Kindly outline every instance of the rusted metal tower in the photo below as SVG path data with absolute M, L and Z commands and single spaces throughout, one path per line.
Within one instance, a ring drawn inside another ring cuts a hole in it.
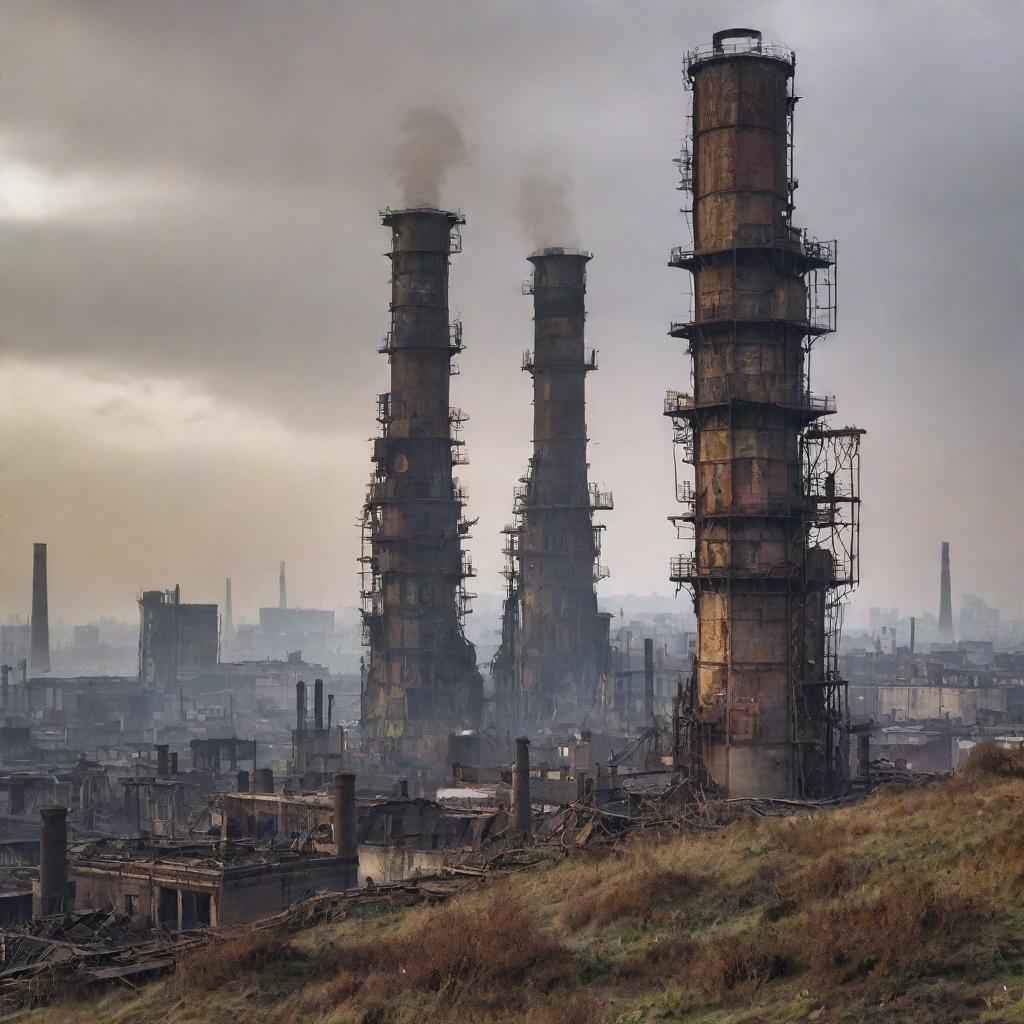
M 693 304 L 689 321 L 672 324 L 671 335 L 688 340 L 692 366 L 692 394 L 668 392 L 664 409 L 675 425 L 677 499 L 685 508 L 673 521 L 695 550 L 672 560 L 671 580 L 692 590 L 698 622 L 698 654 L 685 706 L 691 755 L 726 794 L 782 797 L 827 792 L 835 786 L 844 768 L 845 685 L 838 672 L 838 636 L 843 594 L 856 583 L 858 563 L 860 429 L 823 427 L 820 418 L 835 412 L 834 399 L 810 393 L 809 362 L 813 341 L 835 329 L 835 243 L 814 241 L 792 223 L 794 180 L 792 169 L 795 54 L 749 29 L 716 32 L 712 46 L 688 53 L 683 78 L 693 93 L 692 124 L 680 158 L 681 188 L 692 196 L 692 249 L 674 249 L 669 262 L 692 273 Z M 695 481 L 680 478 L 680 463 L 693 465 Z
M 448 405 L 452 357 L 462 350 L 460 322 L 448 323 L 449 253 L 461 251 L 460 214 L 429 208 L 382 211 L 382 223 L 392 230 L 391 327 L 380 350 L 389 357 L 391 388 L 377 400 L 380 435 L 374 441 L 372 473 L 363 518 L 362 584 L 364 640 L 370 648 L 362 695 L 362 731 L 364 752 L 393 761 L 442 762 L 450 732 L 478 728 L 483 694 L 474 648 L 464 636 L 462 619 L 470 599 L 463 582 L 474 573 L 460 545 L 470 526 L 461 518 L 467 495 L 453 474 L 453 465 L 465 462 L 459 431 L 466 416 Z
M 492 666 L 496 684 L 498 727 L 503 731 L 554 723 L 576 723 L 593 708 L 608 649 L 608 618 L 598 613 L 595 584 L 609 573 L 600 562 L 601 525 L 593 523 L 594 510 L 613 508 L 612 496 L 588 480 L 585 380 L 587 373 L 597 368 L 596 351 L 586 352 L 584 339 L 586 266 L 592 254 L 580 249 L 545 248 L 529 256 L 534 271 L 523 290 L 534 297 L 534 352 L 525 351 L 522 368 L 533 376 L 534 407 L 533 454 L 527 471 L 515 493 L 515 521 L 505 528 L 508 590 L 504 610 L 502 644 Z

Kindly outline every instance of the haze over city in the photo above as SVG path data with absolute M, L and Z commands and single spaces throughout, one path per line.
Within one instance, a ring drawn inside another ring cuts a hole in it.
M 388 239 L 376 211 L 402 203 L 409 116 L 428 109 L 446 120 L 438 202 L 465 212 L 464 250 L 452 267 L 452 311 L 463 318 L 466 348 L 451 398 L 469 414 L 467 484 L 477 591 L 500 593 L 501 535 L 530 450 L 531 390 L 519 362 L 532 337 L 530 301 L 519 293 L 529 250 L 554 241 L 589 247 L 587 342 L 599 350 L 600 371 L 588 379 L 591 478 L 615 491 L 601 559 L 612 569 L 598 594 L 673 594 L 666 564 L 680 546 L 665 517 L 674 512 L 671 430 L 660 409 L 665 388 L 690 386 L 685 343 L 666 337 L 668 322 L 686 315 L 688 276 L 665 266 L 670 246 L 687 243 L 674 163 L 685 127 L 679 56 L 723 24 L 750 20 L 748 4 L 562 2 L 555 5 L 169 2 L 8 4 L 3 11 L 3 120 L 0 135 L 0 301 L 3 305 L 0 411 L 7 499 L 0 523 L 0 614 L 28 614 L 32 541 L 49 543 L 51 616 L 73 622 L 109 615 L 132 619 L 139 590 L 180 584 L 189 600 L 219 601 L 228 574 L 241 615 L 275 600 L 278 559 L 287 559 L 294 602 L 335 609 L 358 603 L 358 522 L 368 472 L 376 393 L 387 390 L 387 360 L 376 351 L 388 323 Z M 815 390 L 838 396 L 838 421 L 864 426 L 862 580 L 855 604 L 937 611 L 939 541 L 952 542 L 954 604 L 971 591 L 1019 618 L 1022 598 L 1022 370 L 1021 220 L 1016 179 L 1024 156 L 1014 50 L 990 45 L 993 33 L 1023 28 L 1017 4 L 761 4 L 756 23 L 797 50 L 796 223 L 839 242 L 838 333 L 814 347 Z

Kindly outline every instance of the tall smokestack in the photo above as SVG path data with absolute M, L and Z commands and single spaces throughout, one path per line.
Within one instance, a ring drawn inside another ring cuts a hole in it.
M 644 706 L 645 718 L 650 722 L 654 717 L 654 678 L 655 674 L 654 665 L 653 638 L 645 638 L 644 643 Z
M 306 685 L 303 680 L 296 681 L 296 731 L 300 733 L 305 732 L 307 718 L 306 707 Z
M 314 682 L 314 728 L 317 733 L 322 732 L 324 727 L 323 712 L 323 706 L 324 686 L 323 679 L 317 678 Z
M 954 639 L 951 592 L 950 553 L 950 545 L 948 541 L 943 541 L 941 545 L 940 596 L 939 622 L 938 627 L 940 641 L 946 643 L 952 643 Z
M 47 562 L 47 547 L 45 543 L 35 543 L 33 547 L 33 573 L 31 629 L 31 669 L 36 672 L 50 673 L 50 657 L 48 615 Z
M 701 719 L 699 754 L 719 791 L 728 796 L 794 797 L 831 793 L 845 770 L 841 747 L 844 692 L 837 665 L 839 596 L 855 584 L 860 430 L 832 430 L 818 421 L 836 410 L 832 398 L 810 394 L 807 353 L 816 339 L 835 330 L 834 243 L 814 241 L 794 225 L 792 149 L 795 54 L 748 28 L 715 32 L 712 44 L 686 54 L 684 79 L 692 94 L 692 134 L 679 161 L 682 189 L 691 193 L 693 246 L 673 250 L 669 263 L 693 274 L 693 316 L 671 326 L 670 335 L 688 340 L 694 393 L 668 392 L 663 412 L 673 418 L 679 514 L 674 519 L 695 552 L 672 559 L 669 578 L 692 591 L 699 628 L 693 702 Z M 695 482 L 678 479 L 688 468 L 692 464 Z
M 449 256 L 456 248 L 462 215 L 428 207 L 382 213 L 382 222 L 392 231 L 392 273 L 391 328 L 384 348 L 390 359 L 390 392 L 378 397 L 380 435 L 374 442 L 374 469 L 363 514 L 362 587 L 364 636 L 370 647 L 361 716 L 364 748 L 369 755 L 442 763 L 451 733 L 479 727 L 483 687 L 473 646 L 464 636 L 462 618 L 468 598 L 462 579 L 473 574 L 469 561 L 462 558 L 461 542 L 469 527 L 462 517 L 466 496 L 453 475 L 453 464 L 465 462 L 459 430 L 465 417 L 448 406 L 452 357 L 461 350 L 461 326 L 448 321 Z
M 279 609 L 287 609 L 288 605 L 287 598 L 286 575 L 286 563 L 281 560 L 279 570 Z
M 38 897 L 37 916 L 44 916 L 58 913 L 68 908 L 66 902 L 69 894 L 67 848 L 67 808 L 60 806 L 48 806 L 41 809 L 41 827 L 39 848 Z
M 225 607 L 223 627 L 225 637 L 232 636 L 234 632 L 233 621 L 232 590 L 232 582 L 231 577 L 227 577 L 225 584 Z
M 525 353 L 522 367 L 533 375 L 533 456 L 515 500 L 516 523 L 504 529 L 508 536 L 506 577 L 509 583 L 504 612 L 502 643 L 494 663 L 499 728 L 535 727 L 541 723 L 578 721 L 591 710 L 605 656 L 604 632 L 599 622 L 595 583 L 608 574 L 600 564 L 600 529 L 591 521 L 594 509 L 611 509 L 612 498 L 588 481 L 585 378 L 596 366 L 596 353 L 587 354 L 584 341 L 586 269 L 592 255 L 585 250 L 554 247 L 536 251 L 529 257 L 534 269 L 528 288 L 534 296 L 534 351 Z

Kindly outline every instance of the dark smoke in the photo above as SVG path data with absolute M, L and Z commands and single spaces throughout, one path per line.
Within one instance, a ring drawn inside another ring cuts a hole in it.
M 577 223 L 570 196 L 572 188 L 568 175 L 561 171 L 541 165 L 533 167 L 520 180 L 518 203 L 518 216 L 523 229 L 535 248 L 554 246 L 574 247 L 579 244 Z
M 417 108 L 407 114 L 402 123 L 402 138 L 397 155 L 397 177 L 406 206 L 440 206 L 442 187 L 451 169 L 468 158 L 468 149 L 459 126 L 447 112 L 434 108 Z

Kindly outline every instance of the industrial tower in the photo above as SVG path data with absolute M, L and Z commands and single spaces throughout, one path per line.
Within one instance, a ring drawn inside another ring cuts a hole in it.
M 940 603 L 938 623 L 938 634 L 940 642 L 948 644 L 954 642 L 954 633 L 952 612 L 950 559 L 950 543 L 944 540 L 941 544 L 940 590 Z
M 835 412 L 834 398 L 810 393 L 809 361 L 813 342 L 836 328 L 835 243 L 812 240 L 792 222 L 794 179 L 792 168 L 795 54 L 751 29 L 716 32 L 712 46 L 695 49 L 684 60 L 684 83 L 693 92 L 692 123 L 679 160 L 681 187 L 693 201 L 686 211 L 693 249 L 673 249 L 669 264 L 691 272 L 693 284 L 691 316 L 671 327 L 670 335 L 687 340 L 692 364 L 692 394 L 668 392 L 663 410 L 673 421 L 676 450 L 676 490 L 683 514 L 672 517 L 682 538 L 693 542 L 693 553 L 672 559 L 670 579 L 692 591 L 698 622 L 698 648 L 692 679 L 680 692 L 678 712 L 682 748 L 725 794 L 788 797 L 831 792 L 845 768 L 845 686 L 837 667 L 842 596 L 857 582 L 859 538 L 859 428 L 828 429 L 821 419 Z M 694 480 L 681 478 L 681 465 L 693 465 Z
M 597 368 L 596 351 L 586 352 L 584 339 L 586 268 L 592 254 L 580 249 L 545 248 L 528 257 L 535 268 L 523 291 L 534 296 L 534 352 L 525 351 L 522 368 L 532 374 L 534 398 L 533 455 L 514 497 L 515 521 L 504 528 L 507 589 L 503 618 L 502 643 L 492 665 L 496 686 L 496 718 L 501 732 L 553 723 L 578 723 L 593 708 L 608 651 L 609 618 L 598 612 L 595 585 L 609 573 L 600 562 L 601 525 L 593 523 L 593 511 L 613 508 L 612 496 L 588 481 L 585 377 Z
M 47 544 L 36 542 L 33 546 L 33 564 L 32 595 L 30 667 L 33 672 L 49 673 L 51 671 L 48 614 Z
M 366 754 L 404 762 L 444 762 L 449 734 L 479 727 L 483 690 L 473 645 L 464 637 L 463 622 L 470 597 L 463 584 L 474 572 L 460 545 L 470 526 L 462 517 L 467 494 L 453 475 L 453 466 L 466 461 L 459 432 L 466 415 L 448 405 L 452 357 L 462 350 L 461 322 L 449 323 L 448 307 L 449 254 L 461 251 L 460 214 L 429 208 L 382 211 L 382 223 L 392 230 L 391 327 L 381 348 L 390 362 L 391 391 L 378 397 L 379 435 L 374 442 L 372 473 L 363 515 L 362 584 L 364 641 L 370 650 L 362 691 L 362 736 Z

